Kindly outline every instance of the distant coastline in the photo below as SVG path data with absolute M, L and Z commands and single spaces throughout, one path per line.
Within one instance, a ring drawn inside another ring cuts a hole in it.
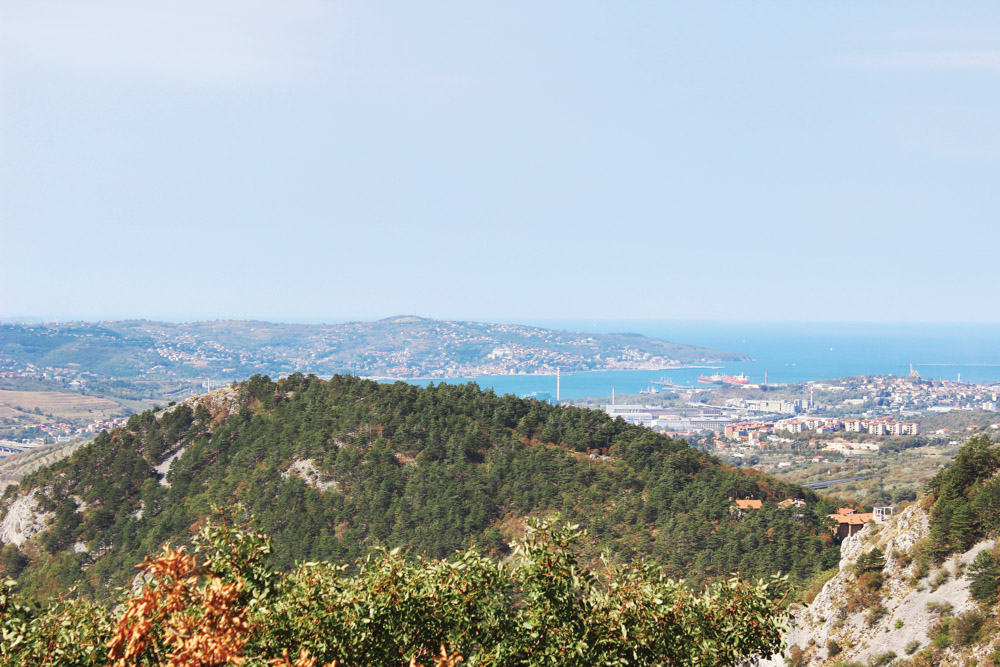
M 581 374 L 619 372 L 667 372 L 675 370 L 721 370 L 727 367 L 723 365 L 692 365 L 686 364 L 662 367 L 636 368 L 595 369 L 567 370 L 562 372 L 562 377 L 566 377 Z M 380 382 L 389 381 L 419 382 L 423 381 L 448 380 L 460 380 L 469 379 L 469 375 L 416 376 L 412 377 L 404 376 L 361 375 L 362 378 Z M 554 372 L 546 370 L 526 373 L 515 373 L 495 375 L 483 374 L 474 377 L 556 377 Z M 326 375 L 322 377 L 330 377 Z
M 351 322 L 339 325 L 303 325 L 241 320 L 212 321 L 177 324 L 145 320 L 32 324 L 0 323 L 0 372 L 57 375 L 87 381 L 81 373 L 107 378 L 181 378 L 242 379 L 256 373 L 281 375 L 297 372 L 325 375 L 348 372 L 362 376 L 393 378 L 457 378 L 470 375 L 541 374 L 563 368 L 566 372 L 700 368 L 719 363 L 750 360 L 744 354 L 654 338 L 636 333 L 595 333 L 545 329 L 524 325 L 481 322 L 433 320 L 411 316 L 397 316 L 371 322 Z
M 722 363 L 727 374 L 747 373 L 751 383 L 762 383 L 767 372 L 769 384 L 790 384 L 862 376 L 908 375 L 910 362 L 924 378 L 957 381 L 981 384 L 1000 383 L 1000 325 L 980 324 L 843 324 L 767 322 L 747 323 L 736 322 L 610 321 L 581 322 L 577 320 L 536 322 L 550 327 L 587 326 L 594 331 L 631 330 L 648 336 L 697 341 L 716 349 L 733 349 L 747 355 L 747 361 Z M 656 369 L 576 371 L 562 374 L 561 395 L 568 399 L 611 396 L 613 386 L 619 395 L 634 394 L 649 388 L 660 372 L 674 383 L 695 387 L 701 369 L 660 368 Z M 497 376 L 411 379 L 406 382 L 473 382 L 501 393 L 527 394 L 543 390 L 555 395 L 555 372 Z

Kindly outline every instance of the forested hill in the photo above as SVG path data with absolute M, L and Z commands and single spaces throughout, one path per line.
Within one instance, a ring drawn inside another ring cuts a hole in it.
M 244 320 L 173 323 L 142 320 L 85 323 L 0 324 L 0 370 L 26 371 L 30 367 L 65 376 L 162 379 L 177 378 L 245 378 L 257 371 L 279 376 L 302 371 L 326 376 L 344 372 L 363 375 L 397 378 L 448 378 L 545 372 L 620 369 L 658 369 L 677 364 L 748 360 L 745 355 L 655 339 L 630 333 L 596 334 L 552 330 L 521 325 L 437 320 L 401 315 L 376 321 L 335 324 L 286 324 Z
M 728 467 L 682 443 L 592 411 L 483 392 L 475 384 L 417 387 L 402 383 L 387 385 L 340 375 L 328 381 L 295 374 L 277 383 L 261 376 L 166 409 L 132 416 L 126 427 L 103 435 L 65 460 L 34 473 L 6 491 L 1 508 L 5 545 L 0 563 L 4 575 L 18 578 L 25 592 L 49 593 L 77 582 L 101 596 L 132 578 L 135 564 L 166 540 L 185 541 L 216 505 L 257 519 L 260 530 L 273 536 L 278 567 L 289 568 L 297 561 L 320 559 L 351 561 L 379 545 L 404 547 L 414 554 L 445 556 L 474 542 L 485 552 L 502 555 L 529 515 L 556 514 L 591 530 L 586 557 L 595 557 L 605 548 L 626 561 L 634 552 L 649 555 L 671 574 L 697 580 L 739 571 L 750 576 L 785 571 L 797 580 L 837 564 L 838 552 L 821 523 L 832 507 L 806 489 Z M 729 498 L 763 498 L 763 509 L 739 514 Z M 775 502 L 792 497 L 805 498 L 805 508 L 779 508 Z

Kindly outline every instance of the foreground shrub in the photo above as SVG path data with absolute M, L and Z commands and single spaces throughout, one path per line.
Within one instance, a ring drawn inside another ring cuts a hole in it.
M 506 562 L 495 562 L 471 550 L 444 561 L 409 560 L 396 550 L 377 552 L 348 574 L 347 567 L 309 561 L 286 576 L 270 570 L 268 539 L 252 533 L 210 526 L 202 529 L 194 553 L 169 548 L 140 565 L 143 583 L 121 599 L 115 613 L 83 601 L 56 601 L 44 608 L 15 601 L 6 589 L 0 596 L 0 660 L 10 665 L 241 665 L 453 665 L 458 662 L 470 665 L 732 665 L 780 650 L 786 590 L 784 579 L 753 584 L 730 578 L 699 593 L 643 563 L 620 567 L 606 562 L 600 573 L 582 569 L 571 546 L 583 534 L 575 528 L 534 522 Z
M 7 579 L 0 587 L 0 662 L 5 665 L 21 665 L 26 666 L 55 665 L 104 666 L 107 662 L 107 653 L 104 645 L 110 636 L 113 621 L 107 610 L 85 600 L 69 597 L 53 601 L 45 607 L 16 600 L 12 594 L 15 583 Z
M 237 603 L 243 582 L 225 583 L 217 576 L 203 577 L 195 556 L 190 556 L 183 551 L 166 548 L 160 558 L 148 559 L 139 566 L 150 579 L 127 603 L 107 645 L 114 667 L 125 667 L 143 661 L 173 666 L 233 663 L 242 664 L 242 650 L 248 638 L 249 624 L 246 619 L 246 610 Z

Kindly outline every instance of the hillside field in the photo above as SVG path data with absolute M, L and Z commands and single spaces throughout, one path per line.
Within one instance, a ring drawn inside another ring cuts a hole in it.
M 21 423 L 35 423 L 45 421 L 46 414 L 58 420 L 105 419 L 122 414 L 122 406 L 111 400 L 73 393 L 0 390 L 0 418 L 17 419 Z

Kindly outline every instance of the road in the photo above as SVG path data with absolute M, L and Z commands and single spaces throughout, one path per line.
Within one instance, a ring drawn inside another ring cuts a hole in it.
M 826 480 L 804 484 L 805 487 L 815 490 L 827 488 L 832 485 L 859 481 L 870 479 L 879 476 L 874 474 L 868 475 L 851 477 Z

